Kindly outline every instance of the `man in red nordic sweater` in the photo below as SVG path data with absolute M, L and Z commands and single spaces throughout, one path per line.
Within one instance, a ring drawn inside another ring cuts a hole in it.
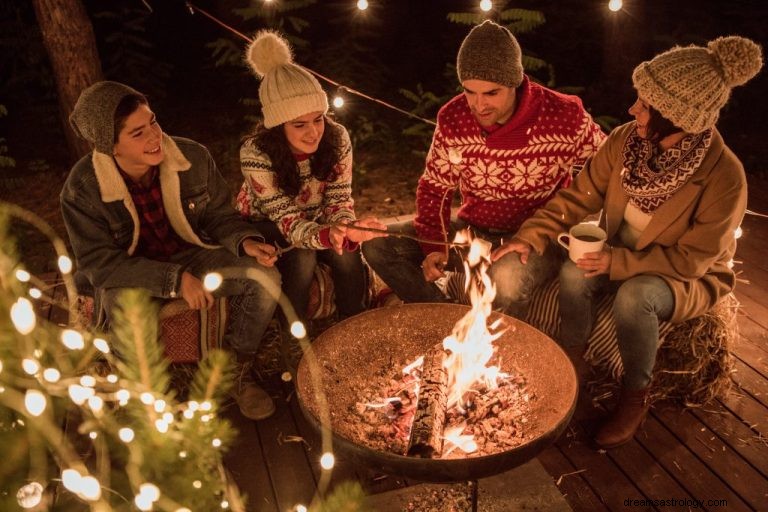
M 394 231 L 410 232 L 425 240 L 444 241 L 443 225 L 450 229 L 449 240 L 455 230 L 469 226 L 474 233 L 497 246 L 504 237 L 511 238 L 521 224 L 561 188 L 570 184 L 572 172 L 597 150 L 605 136 L 586 111 L 578 97 L 559 93 L 532 82 L 523 71 L 519 44 L 509 30 L 491 21 L 486 21 L 471 30 L 462 43 L 457 59 L 457 72 L 464 91 L 442 107 L 438 114 L 437 125 L 427 157 L 426 168 L 418 183 L 415 221 L 389 227 Z M 435 283 L 447 269 L 461 269 L 460 263 L 448 260 L 444 246 L 395 237 L 374 239 L 362 245 L 366 260 L 394 292 L 406 302 L 443 302 L 448 300 Z M 524 266 L 515 253 L 494 262 L 489 272 L 497 287 L 495 308 L 520 318 L 526 317 L 531 290 L 555 276 L 562 256 L 558 248 L 552 245 L 542 256 L 532 255 Z M 462 200 L 457 223 L 450 224 L 450 208 L 455 190 L 460 190 Z

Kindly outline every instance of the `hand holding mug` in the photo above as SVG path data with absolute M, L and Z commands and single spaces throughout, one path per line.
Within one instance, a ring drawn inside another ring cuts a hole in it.
M 604 246 L 607 236 L 605 231 L 596 225 L 591 223 L 581 223 L 572 227 L 567 233 L 563 232 L 556 237 L 559 244 L 568 250 L 569 258 L 575 263 L 587 253 L 601 252 Z

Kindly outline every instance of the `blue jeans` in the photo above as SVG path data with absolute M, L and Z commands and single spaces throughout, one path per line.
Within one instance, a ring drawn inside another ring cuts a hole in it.
M 212 293 L 216 297 L 229 297 L 229 316 L 223 342 L 239 354 L 250 357 L 257 352 L 261 339 L 276 308 L 277 298 L 268 293 L 261 282 L 270 282 L 279 287 L 280 275 L 276 269 L 262 266 L 254 258 L 247 256 L 239 257 L 224 249 L 208 249 L 196 247 L 181 252 L 171 257 L 169 261 L 184 265 L 187 272 L 202 280 L 207 273 L 227 267 L 233 267 L 245 269 L 254 269 L 260 276 L 258 282 L 247 278 L 225 279 L 220 287 Z M 110 317 L 122 288 L 110 288 L 102 291 L 102 303 Z
M 610 281 L 606 274 L 591 278 L 584 278 L 585 271 L 578 268 L 572 261 L 568 260 L 561 266 L 559 303 L 561 320 L 558 341 L 563 347 L 574 347 L 586 344 L 592 331 L 596 315 L 596 305 L 602 293 L 616 291 L 612 312 L 616 329 L 618 346 L 624 368 L 623 385 L 626 389 L 636 390 L 646 388 L 650 383 L 658 346 L 659 332 L 659 322 L 670 318 L 674 309 L 674 297 L 671 290 L 664 280 L 659 277 L 650 275 L 640 275 L 624 281 Z
M 345 318 L 360 313 L 367 308 L 368 289 L 367 274 L 365 270 L 360 251 L 349 252 L 345 251 L 339 256 L 332 249 L 321 250 L 294 248 L 280 255 L 277 263 L 282 279 L 282 290 L 291 302 L 297 314 L 303 321 L 306 317 L 309 300 L 309 293 L 316 265 L 318 261 L 328 264 L 331 269 L 335 293 L 335 301 L 340 318 Z M 284 247 L 290 245 L 280 232 L 275 223 L 268 221 L 254 223 L 268 242 Z
M 407 238 L 389 236 L 368 241 L 363 244 L 363 253 L 369 265 L 404 302 L 446 302 L 450 301 L 435 284 L 424 279 L 421 264 L 425 257 L 420 245 L 417 241 Z M 562 251 L 553 244 L 540 256 L 532 252 L 526 265 L 521 264 L 518 254 L 509 254 L 491 265 L 489 274 L 496 286 L 497 293 L 493 308 L 524 320 L 527 313 L 532 291 L 555 277 L 560 264 Z M 499 246 L 502 238 L 510 239 L 513 234 L 497 232 L 492 233 L 473 228 L 476 235 L 491 242 L 494 248 Z M 460 254 L 452 250 L 446 270 L 463 271 Z M 411 221 L 388 226 L 390 230 L 415 235 L 415 230 Z M 452 225 L 452 231 L 466 227 L 460 223 Z

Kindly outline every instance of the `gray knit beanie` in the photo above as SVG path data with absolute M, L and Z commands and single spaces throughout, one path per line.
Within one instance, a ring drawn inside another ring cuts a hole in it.
M 524 71 L 523 70 L 521 49 L 515 37 L 508 29 L 489 20 L 474 27 L 464 39 L 459 50 L 457 58 L 457 72 L 460 83 L 471 79 L 476 79 L 495 83 L 510 87 L 516 88 L 522 83 Z
M 100 81 L 82 91 L 69 118 L 70 124 L 78 135 L 94 145 L 96 151 L 111 155 L 115 144 L 114 123 L 114 114 L 119 104 L 126 96 L 133 95 L 144 96 L 134 89 L 121 83 L 110 81 Z
M 749 39 L 738 36 L 719 37 L 709 42 L 706 48 L 696 46 L 676 47 L 640 64 L 633 72 L 632 80 L 639 97 L 646 101 L 667 119 L 686 132 L 699 133 L 714 126 L 718 118 L 720 110 L 728 101 L 732 88 L 745 83 L 758 73 L 763 63 L 761 47 Z
M 259 92 L 265 128 L 271 128 L 311 112 L 327 112 L 328 108 L 327 96 L 315 77 L 303 68 L 293 62 L 290 48 L 287 41 L 275 32 L 265 30 L 258 33 L 247 49 L 246 60 L 257 76 L 261 78 Z

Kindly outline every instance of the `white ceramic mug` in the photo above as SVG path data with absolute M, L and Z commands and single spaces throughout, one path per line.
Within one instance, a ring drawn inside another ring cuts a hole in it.
M 591 223 L 581 223 L 572 227 L 568 233 L 562 232 L 556 237 L 559 244 L 568 250 L 569 258 L 574 262 L 583 257 L 585 253 L 601 251 L 604 246 L 607 236 L 605 231 L 596 225 Z

